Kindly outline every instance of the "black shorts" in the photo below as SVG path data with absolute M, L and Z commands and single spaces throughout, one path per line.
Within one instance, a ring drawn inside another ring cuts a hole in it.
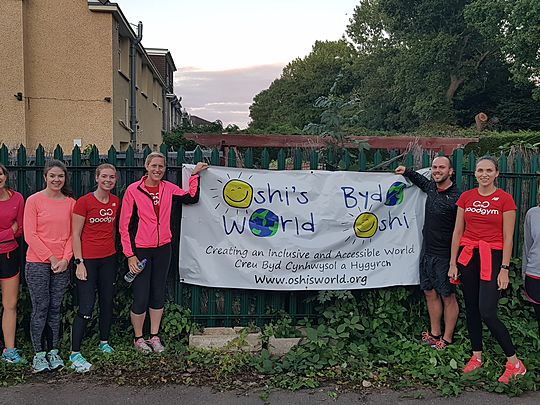
M 18 254 L 17 249 L 7 253 L 0 254 L 0 280 L 12 278 L 16 276 L 19 272 L 19 265 Z
M 540 279 L 531 277 L 527 275 L 526 275 L 524 283 L 524 287 L 526 292 L 529 297 L 537 303 L 540 303 Z
M 423 254 L 420 259 L 419 273 L 420 277 L 420 288 L 425 291 L 435 290 L 440 296 L 445 297 L 455 293 L 456 290 L 454 285 L 450 283 L 448 275 L 450 258 L 440 257 Z

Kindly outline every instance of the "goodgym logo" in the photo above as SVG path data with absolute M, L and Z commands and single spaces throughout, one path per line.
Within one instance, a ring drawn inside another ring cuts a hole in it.
M 468 212 L 475 213 L 482 215 L 498 215 L 500 210 L 496 209 L 489 209 L 490 205 L 490 201 L 481 201 L 477 200 L 472 203 L 472 207 L 467 207 L 464 212 Z
M 114 221 L 115 220 L 115 216 L 113 216 L 114 212 L 112 208 L 107 208 L 109 209 L 100 209 L 99 212 L 100 217 L 91 217 L 89 218 L 89 222 L 90 224 L 97 223 L 109 223 Z

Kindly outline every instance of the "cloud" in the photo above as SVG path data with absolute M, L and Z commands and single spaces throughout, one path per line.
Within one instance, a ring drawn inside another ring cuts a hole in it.
M 182 97 L 182 105 L 191 113 L 210 121 L 221 120 L 225 126 L 230 123 L 235 124 L 242 128 L 246 127 L 249 121 L 249 108 L 255 95 L 269 86 L 281 73 L 284 65 L 279 64 L 264 65 L 238 69 L 218 71 L 201 70 L 194 67 L 183 68 L 176 72 L 175 81 L 175 93 Z

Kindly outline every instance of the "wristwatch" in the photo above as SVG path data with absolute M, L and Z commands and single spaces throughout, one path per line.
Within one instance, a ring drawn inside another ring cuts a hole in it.
M 509 270 L 510 268 L 510 266 L 508 265 L 501 264 L 503 265 L 499 266 L 503 269 Z
M 85 261 L 81 258 L 75 258 L 74 261 L 75 264 L 78 265 L 84 262 Z

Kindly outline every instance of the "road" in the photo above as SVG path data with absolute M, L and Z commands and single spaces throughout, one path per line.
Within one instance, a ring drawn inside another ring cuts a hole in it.
M 0 404 L 10 404 L 40 405 L 49 404 L 118 405 L 122 404 L 139 405 L 175 404 L 190 405 L 200 404 L 241 405 L 262 404 L 266 403 L 283 405 L 288 404 L 310 405 L 317 404 L 359 404 L 380 405 L 394 403 L 412 405 L 443 405 L 459 403 L 461 405 L 494 405 L 498 404 L 513 405 L 538 405 L 540 401 L 540 392 L 528 393 L 518 398 L 514 398 L 483 392 L 468 392 L 456 398 L 442 398 L 428 391 L 420 391 L 396 392 L 388 390 L 381 391 L 351 392 L 341 393 L 334 398 L 335 389 L 331 387 L 296 392 L 284 391 L 273 391 L 264 402 L 264 393 L 260 390 L 248 394 L 231 391 L 219 392 L 207 387 L 168 385 L 153 388 L 95 384 L 84 382 L 64 382 L 52 381 L 48 383 L 30 383 L 0 389 Z

